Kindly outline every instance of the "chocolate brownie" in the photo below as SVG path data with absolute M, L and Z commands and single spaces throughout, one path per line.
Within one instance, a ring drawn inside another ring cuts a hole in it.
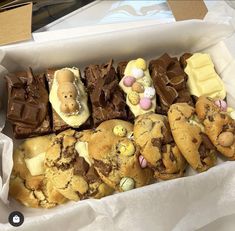
M 14 136 L 16 138 L 25 138 L 37 136 L 50 133 L 51 131 L 51 124 L 49 114 L 49 107 L 48 92 L 46 88 L 45 76 L 44 74 L 38 75 L 34 75 L 31 68 L 26 72 L 20 72 L 13 74 L 7 74 L 6 76 L 8 91 L 8 102 L 7 119 L 12 123 Z
M 88 92 L 92 108 L 92 113 L 93 121 L 95 126 L 106 120 L 117 118 L 123 119 L 127 118 L 126 106 L 125 102 L 124 97 L 120 88 L 119 88 L 117 75 L 115 70 L 113 66 L 113 62 L 111 59 L 107 64 L 99 65 L 90 65 L 86 67 L 84 72 L 85 76 L 85 82 Z

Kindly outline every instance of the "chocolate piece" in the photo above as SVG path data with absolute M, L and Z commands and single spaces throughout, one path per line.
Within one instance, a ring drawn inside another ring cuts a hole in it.
M 98 181 L 100 178 L 98 174 L 93 165 L 89 168 L 89 169 L 86 175 L 86 177 L 90 184 L 91 183 Z
M 94 166 L 98 168 L 103 175 L 107 177 L 112 170 L 112 166 L 103 162 L 103 161 L 98 160 L 94 160 Z
M 187 76 L 184 72 L 177 58 L 171 58 L 168 54 L 164 54 L 159 58 L 150 62 L 149 67 L 150 72 L 157 95 L 157 100 L 162 108 L 156 110 L 161 113 L 166 114 L 170 106 L 171 105 L 178 102 L 185 102 L 193 106 L 193 103 L 189 91 L 186 86 Z
M 192 55 L 191 53 L 184 53 L 180 58 L 180 63 L 183 69 L 186 68 L 187 64 L 186 60 L 190 58 Z
M 36 76 L 33 73 L 31 68 L 26 72 L 19 72 L 14 74 L 10 74 L 6 75 L 7 84 L 8 88 L 8 102 L 7 119 L 12 123 L 13 127 L 14 137 L 17 138 L 27 138 L 50 133 L 51 129 L 49 113 L 48 104 L 48 93 L 46 87 L 44 74 Z
M 119 80 L 120 80 L 124 77 L 124 73 L 127 65 L 129 63 L 127 61 L 123 61 L 119 63 L 118 62 L 117 71 L 117 72 Z
M 126 106 L 125 102 L 124 97 L 120 88 L 119 88 L 117 75 L 113 66 L 112 65 L 112 59 L 109 63 L 101 65 L 102 66 L 96 65 L 91 65 L 85 68 L 85 76 L 86 84 L 88 91 L 92 107 L 92 115 L 95 126 L 106 120 L 117 118 L 122 119 L 127 119 Z
M 216 150 L 215 146 L 213 145 L 208 136 L 204 133 L 200 133 L 202 140 L 202 142 L 206 148 L 212 150 Z
M 85 176 L 89 169 L 89 165 L 85 160 L 83 157 L 77 157 L 75 162 L 74 165 L 74 174 L 76 175 L 80 175 Z

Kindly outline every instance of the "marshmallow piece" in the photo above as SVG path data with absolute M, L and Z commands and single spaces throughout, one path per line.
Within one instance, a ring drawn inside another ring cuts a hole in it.
M 156 93 L 155 89 L 152 87 L 146 87 L 144 93 L 144 97 L 152 99 L 155 95 Z
M 31 158 L 26 158 L 25 160 L 26 166 L 28 169 L 31 175 L 34 176 L 40 175 L 44 174 L 45 170 L 44 167 L 45 151 L 44 153 L 40 153 L 40 154 Z
M 132 75 L 137 79 L 142 78 L 144 75 L 144 71 L 142 69 L 138 68 L 133 68 L 132 71 Z

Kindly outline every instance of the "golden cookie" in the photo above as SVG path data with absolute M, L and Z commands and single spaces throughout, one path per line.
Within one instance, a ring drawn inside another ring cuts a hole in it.
M 156 114 L 152 113 L 148 113 L 143 115 L 138 116 L 135 121 L 134 128 L 134 136 L 136 143 L 140 146 L 142 155 L 146 160 L 148 164 L 154 171 L 154 176 L 161 179 L 165 180 L 179 177 L 183 177 L 187 164 L 184 158 L 180 152 L 173 139 L 171 133 L 168 121 L 166 116 Z
M 213 100 L 207 97 L 201 96 L 198 100 L 196 104 L 196 111 L 198 115 L 198 117 L 202 120 L 205 127 L 205 132 L 211 141 L 215 146 L 220 153 L 232 160 L 235 160 L 235 121 L 225 112 L 220 111 L 219 107 L 216 106 L 213 102 Z
M 63 195 L 68 199 L 76 201 L 87 198 L 100 198 L 104 196 L 109 195 L 114 191 L 109 187 L 101 180 L 94 167 L 92 161 L 89 156 L 88 149 L 88 142 L 92 133 L 91 130 L 81 132 L 77 132 L 74 130 L 68 130 L 61 133 L 54 138 L 53 141 L 46 154 L 46 159 L 45 164 L 47 168 L 46 173 L 48 178 L 56 189 Z
M 172 132 L 174 139 L 181 152 L 185 158 L 192 167 L 194 169 L 200 172 L 204 171 L 208 169 L 216 164 L 216 149 L 210 141 L 208 137 L 204 132 L 204 128 L 198 119 L 194 108 L 185 103 L 172 104 L 168 112 L 168 116 L 169 122 Z
M 111 187 L 119 191 L 126 191 L 135 188 L 143 186 L 149 183 L 153 174 L 149 168 L 142 169 L 138 160 L 140 153 L 139 146 L 132 140 L 133 125 L 128 122 L 120 120 L 110 120 L 102 123 L 97 127 L 89 142 L 89 153 L 94 161 L 94 165 L 102 179 Z M 127 131 L 120 136 L 119 133 L 116 133 L 114 128 L 118 127 L 116 126 L 124 128 L 122 129 Z
M 26 206 L 36 208 L 41 207 L 46 208 L 50 208 L 63 203 L 66 201 L 66 198 L 56 190 L 50 182 L 45 176 L 45 169 L 43 168 L 43 164 L 46 150 L 49 146 L 53 136 L 44 136 L 28 139 L 24 142 L 14 151 L 13 158 L 14 164 L 10 182 L 9 195 L 16 199 Z

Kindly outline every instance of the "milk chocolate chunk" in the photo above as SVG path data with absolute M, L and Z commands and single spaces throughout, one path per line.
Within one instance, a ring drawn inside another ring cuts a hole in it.
M 126 119 L 127 117 L 125 100 L 121 90 L 118 84 L 118 80 L 116 72 L 112 64 L 112 60 L 106 64 L 100 65 L 91 65 L 85 68 L 85 75 L 86 85 L 90 99 L 91 104 L 92 108 L 92 113 L 93 121 L 95 126 L 106 120 L 117 118 L 122 119 Z
M 14 74 L 10 74 L 6 75 L 7 84 L 8 88 L 8 100 L 7 119 L 11 122 L 13 126 L 13 130 L 15 138 L 25 138 L 37 136 L 50 133 L 51 129 L 48 104 L 48 93 L 46 87 L 45 78 L 45 74 L 38 75 L 34 75 L 31 68 L 26 72 L 19 72 Z
M 189 91 L 186 85 L 187 76 L 182 68 L 180 63 L 177 58 L 172 58 L 166 53 L 159 58 L 155 60 L 150 61 L 149 67 L 154 86 L 156 90 L 157 96 L 157 100 L 160 104 L 160 110 L 158 109 L 160 113 L 166 114 L 170 106 L 175 103 L 181 102 L 185 102 L 193 106 L 193 103 Z

